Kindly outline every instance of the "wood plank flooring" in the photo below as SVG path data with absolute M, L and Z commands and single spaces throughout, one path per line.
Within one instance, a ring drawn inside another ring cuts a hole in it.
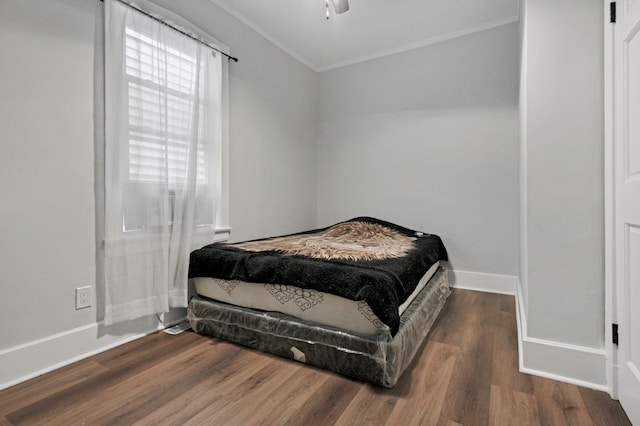
M 157 333 L 84 360 L 0 392 L 0 425 L 235 425 L 581 425 L 630 425 L 629 421 L 618 403 L 602 392 L 519 373 L 514 297 L 455 289 L 414 361 L 393 389 L 379 388 L 312 367 L 188 332 L 175 336 Z

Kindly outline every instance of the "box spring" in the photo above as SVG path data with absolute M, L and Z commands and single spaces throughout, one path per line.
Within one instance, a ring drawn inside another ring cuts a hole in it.
M 201 334 L 216 337 L 269 353 L 296 360 L 344 375 L 386 387 L 393 387 L 410 363 L 446 301 L 450 293 L 447 270 L 441 267 L 425 287 L 402 314 L 398 333 L 393 337 L 388 333 L 377 335 L 360 335 L 335 328 L 319 325 L 275 312 L 268 312 L 239 307 L 198 296 L 193 297 L 189 303 L 188 317 L 193 330 Z

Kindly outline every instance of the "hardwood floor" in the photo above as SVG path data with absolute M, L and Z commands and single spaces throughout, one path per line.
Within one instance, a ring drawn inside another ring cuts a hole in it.
M 519 373 L 514 297 L 461 290 L 455 290 L 412 364 L 392 390 L 362 383 L 315 368 L 188 332 L 175 336 L 157 333 L 84 360 L 0 392 L 0 425 L 73 425 L 77 424 L 152 425 L 253 425 L 314 425 L 318 424 L 361 425 L 630 425 L 629 421 L 618 403 L 602 392 Z

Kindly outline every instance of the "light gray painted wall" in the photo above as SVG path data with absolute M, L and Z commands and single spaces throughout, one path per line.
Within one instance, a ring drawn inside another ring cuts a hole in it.
M 526 136 L 527 178 L 526 183 L 528 244 L 528 336 L 591 347 L 602 348 L 604 339 L 603 206 L 603 8 L 601 0 L 528 0 L 527 5 L 527 93 L 526 108 L 527 132 Z
M 93 49 L 94 3 L 80 0 L 57 0 L 44 2 L 35 0 L 0 0 L 0 122 L 2 149 L 0 157 L 0 263 L 2 294 L 0 298 L 0 350 L 96 321 L 93 309 L 75 311 L 75 287 L 94 284 L 95 278 L 94 196 L 93 185 Z
M 322 122 L 319 132 L 318 151 L 318 222 L 323 225 L 361 215 L 375 216 L 442 236 L 449 251 L 453 269 L 511 275 L 518 275 L 518 87 L 517 24 L 510 24 L 426 47 L 322 73 L 320 91 Z
M 95 242 L 94 231 L 93 74 L 94 8 L 101 4 L 98 0 L 0 0 L 0 137 L 2 142 L 0 161 L 0 275 L 2 290 L 0 301 L 0 350 L 96 322 L 95 308 L 74 311 L 74 288 L 95 283 Z M 318 76 L 208 1 L 194 1 L 163 2 L 232 48 L 242 61 L 230 66 L 231 223 L 235 240 L 307 229 L 316 225 L 315 141 Z
M 519 282 L 522 294 L 524 313 L 526 315 L 528 311 L 528 251 L 527 188 L 527 72 L 528 68 L 527 57 L 527 33 L 526 29 L 527 21 L 526 11 L 527 5 L 527 0 L 519 0 L 518 42 L 519 58 L 519 137 L 520 144 L 519 151 L 519 229 L 520 247 Z
M 178 12 L 232 48 L 242 61 L 230 66 L 231 222 L 235 240 L 296 231 L 366 213 L 443 235 L 449 248 L 454 269 L 518 275 L 518 171 L 517 122 L 517 28 L 515 24 L 318 75 L 297 62 L 206 0 L 176 2 L 155 0 L 159 4 Z M 0 350 L 95 322 L 95 309 L 74 311 L 74 288 L 94 283 L 94 235 L 92 89 L 93 67 L 93 14 L 98 0 L 0 0 L 0 124 L 3 152 L 0 158 L 0 273 L 3 296 L 0 300 Z M 527 83 L 527 220 L 529 335 L 595 347 L 602 347 L 604 300 L 602 265 L 602 8 L 598 0 L 529 0 L 528 34 L 536 40 L 528 46 Z

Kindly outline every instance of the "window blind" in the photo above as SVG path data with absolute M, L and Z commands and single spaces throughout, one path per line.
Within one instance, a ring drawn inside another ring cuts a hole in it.
M 128 83 L 129 133 L 128 170 L 130 183 L 158 183 L 166 180 L 169 188 L 175 188 L 183 184 L 187 177 L 189 148 L 192 144 L 188 139 L 194 132 L 190 129 L 193 124 L 191 119 L 197 97 L 197 62 L 195 58 L 132 29 L 126 28 L 126 74 Z M 198 141 L 197 152 L 196 182 L 201 185 L 206 183 L 206 167 L 203 141 Z M 201 117 L 203 108 L 199 109 Z M 201 118 L 199 124 L 205 122 Z

